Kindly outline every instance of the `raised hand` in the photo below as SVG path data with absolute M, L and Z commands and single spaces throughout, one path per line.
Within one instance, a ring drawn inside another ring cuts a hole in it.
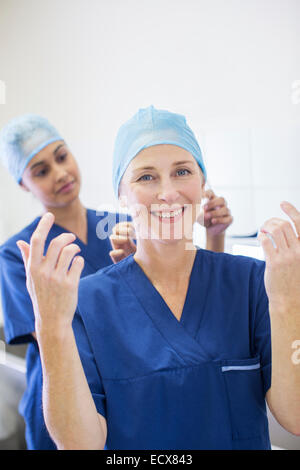
M 72 243 L 76 238 L 74 234 L 68 233 L 61 234 L 50 242 L 46 256 L 43 255 L 47 236 L 54 222 L 54 216 L 50 213 L 46 213 L 41 219 L 30 240 L 30 245 L 24 241 L 20 240 L 17 244 L 22 254 L 26 272 L 27 286 L 33 305 L 35 317 L 36 332 L 38 333 L 41 328 L 45 327 L 50 331 L 56 331 L 60 326 L 71 325 L 78 299 L 78 286 L 82 270 L 84 265 L 84 259 L 80 256 L 73 257 L 81 250 L 78 246 Z
M 291 204 L 284 201 L 281 205 L 282 210 L 288 215 L 293 222 L 297 233 L 293 229 L 292 224 L 288 221 L 277 218 L 272 218 L 265 222 L 258 237 L 260 241 L 265 254 L 266 265 L 265 274 L 265 285 L 271 309 L 297 312 L 300 319 L 300 240 L 299 236 L 300 232 L 300 212 Z
M 216 196 L 214 192 L 210 189 L 204 192 L 203 197 L 207 198 L 208 200 L 204 207 L 204 213 L 202 216 L 202 222 L 206 229 L 208 236 L 217 236 L 225 232 L 228 227 L 233 221 L 230 210 L 227 206 L 226 200 L 222 197 Z
M 136 246 L 134 242 L 135 234 L 134 228 L 132 223 L 128 222 L 120 222 L 113 227 L 112 235 L 110 237 L 111 244 L 113 249 L 109 254 L 115 264 L 136 251 Z

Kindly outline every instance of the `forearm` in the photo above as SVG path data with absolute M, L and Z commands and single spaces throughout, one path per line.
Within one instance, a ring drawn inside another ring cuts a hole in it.
M 300 339 L 300 318 L 298 314 L 299 321 L 295 321 L 295 316 L 284 314 L 279 314 L 270 307 L 271 325 L 272 357 L 272 380 L 271 387 L 267 394 L 267 400 L 271 411 L 280 424 L 286 429 L 293 434 L 300 435 L 300 364 L 292 358 L 294 350 L 292 346 L 295 341 Z
M 220 234 L 215 236 L 208 236 L 210 235 L 206 234 L 206 249 L 211 251 L 218 252 L 224 252 L 225 244 L 225 234 L 223 233 Z
M 72 328 L 67 328 L 57 331 L 50 335 L 49 331 L 37 330 L 37 335 L 41 356 L 43 372 L 43 406 L 45 422 L 51 436 L 59 449 L 103 449 L 105 444 L 106 432 L 102 427 L 82 366 Z

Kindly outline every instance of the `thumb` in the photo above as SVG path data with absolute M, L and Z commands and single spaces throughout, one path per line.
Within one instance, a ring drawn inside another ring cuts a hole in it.
M 26 269 L 30 253 L 30 245 L 24 241 L 22 240 L 20 240 L 16 243 L 22 255 L 23 260 L 25 268 Z
M 214 198 L 215 196 L 214 192 L 210 189 L 208 189 L 204 191 L 203 194 L 203 198 L 205 198 L 209 199 L 209 200 Z
M 120 261 L 126 257 L 123 249 L 115 249 L 109 252 L 110 257 L 114 264 L 118 263 Z

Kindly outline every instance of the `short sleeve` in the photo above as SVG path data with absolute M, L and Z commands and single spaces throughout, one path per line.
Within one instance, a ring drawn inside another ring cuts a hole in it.
M 74 317 L 72 325 L 78 350 L 87 381 L 97 410 L 102 416 L 106 417 L 106 399 L 101 377 L 95 359 L 85 327 L 81 316 L 78 310 L 77 310 Z
M 0 253 L 0 285 L 2 308 L 4 320 L 4 325 L 6 343 L 13 344 L 27 343 L 35 340 L 30 333 L 35 332 L 35 321 L 32 303 L 26 285 L 26 277 L 25 270 L 21 254 L 17 253 L 18 249 L 16 245 L 15 253 L 12 249 L 2 249 Z
M 271 329 L 269 311 L 269 304 L 264 282 L 265 263 L 262 263 L 257 279 L 257 293 L 258 291 L 255 313 L 254 343 L 255 354 L 260 355 L 261 368 L 265 394 L 271 385 Z

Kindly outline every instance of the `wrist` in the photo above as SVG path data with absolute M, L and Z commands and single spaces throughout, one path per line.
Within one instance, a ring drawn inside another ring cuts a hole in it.
M 225 232 L 222 232 L 218 234 L 214 234 L 210 233 L 210 232 L 207 228 L 206 232 L 206 236 L 207 240 L 224 240 L 225 238 Z
M 66 337 L 72 330 L 72 324 L 65 322 L 59 322 L 39 321 L 35 320 L 35 329 L 37 340 L 39 344 L 43 343 L 47 343 L 48 341 L 53 342 L 59 342 L 64 341 Z
M 209 235 L 207 232 L 206 241 L 206 249 L 209 250 L 217 252 L 222 252 L 224 251 L 225 243 L 225 234 L 223 233 L 216 235 Z

